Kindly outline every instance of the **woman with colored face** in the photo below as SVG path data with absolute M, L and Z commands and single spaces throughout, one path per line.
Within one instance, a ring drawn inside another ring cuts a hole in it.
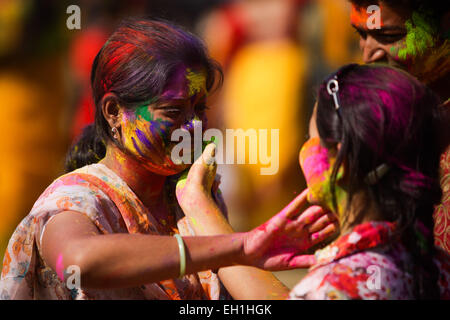
M 171 158 L 171 151 L 176 142 L 171 141 L 173 130 L 180 129 L 191 131 L 196 122 L 202 121 L 203 126 L 207 124 L 205 115 L 206 107 L 206 74 L 200 69 L 195 71 L 181 63 L 175 70 L 173 75 L 160 96 L 134 109 L 119 109 L 120 115 L 113 114 L 109 119 L 112 127 L 120 131 L 117 137 L 120 145 L 128 155 L 133 157 L 144 167 L 149 171 L 163 175 L 173 175 L 187 168 L 187 163 L 175 164 Z M 110 111 L 106 108 L 105 112 Z
M 340 69 L 325 80 L 319 88 L 318 99 L 310 123 L 310 138 L 303 146 L 300 152 L 300 164 L 309 188 L 308 201 L 332 210 L 338 218 L 341 230 L 339 237 L 326 247 L 315 252 L 316 261 L 310 272 L 290 293 L 290 299 L 450 299 L 450 288 L 448 284 L 450 256 L 434 246 L 432 213 L 434 205 L 439 202 L 441 194 L 438 177 L 439 155 L 441 150 L 435 142 L 436 128 L 440 121 L 439 100 L 432 91 L 404 72 L 390 67 L 349 65 Z
M 215 299 L 232 297 L 236 299 L 283 299 L 290 291 L 270 273 L 254 267 L 270 270 L 282 270 L 310 265 L 314 257 L 304 254 L 311 247 L 330 235 L 336 229 L 322 208 L 315 206 L 306 209 L 306 192 L 300 195 L 276 216 L 260 227 L 248 232 L 234 233 L 226 218 L 226 211 L 215 181 L 214 144 L 208 145 L 189 171 L 188 177 L 178 175 L 190 166 L 171 157 L 175 144 L 171 138 L 176 129 L 184 129 L 191 133 L 200 125 L 206 126 L 206 98 L 215 85 L 221 82 L 221 68 L 209 58 L 201 41 L 188 32 L 165 21 L 132 19 L 122 23 L 105 44 L 96 57 L 92 67 L 91 80 L 96 110 L 95 123 L 85 129 L 82 136 L 69 152 L 66 163 L 68 173 L 55 180 L 44 192 L 12 235 L 4 259 L 0 284 L 1 299 Z
M 323 146 L 317 131 L 316 120 L 317 104 L 314 109 L 312 117 L 310 121 L 309 134 L 309 140 L 303 145 L 299 154 L 299 162 L 305 177 L 309 189 L 308 200 L 311 203 L 320 205 L 334 212 L 338 215 L 343 212 L 345 201 L 345 191 L 338 187 L 337 192 L 337 207 L 334 205 L 331 190 L 331 178 L 333 169 L 336 162 L 336 150 L 328 149 Z M 338 174 L 337 179 L 341 180 L 343 171 L 342 168 Z

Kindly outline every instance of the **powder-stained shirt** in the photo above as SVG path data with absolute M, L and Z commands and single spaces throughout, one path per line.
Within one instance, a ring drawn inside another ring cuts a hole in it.
M 338 299 L 390 299 L 395 300 L 414 299 L 411 257 L 403 245 L 397 241 L 392 241 L 392 235 L 395 225 L 387 222 L 367 222 L 359 225 L 323 249 L 316 251 L 316 264 L 311 267 L 308 273 L 290 292 L 289 299 L 333 300 Z M 435 261 L 440 271 L 438 282 L 442 299 L 450 299 L 450 270 L 449 257 L 444 251 L 439 251 Z
M 58 276 L 62 271 L 53 271 L 43 259 L 41 242 L 47 223 L 57 214 L 64 211 L 75 211 L 85 214 L 96 226 L 101 234 L 124 233 L 139 233 L 161 235 L 179 233 L 183 235 L 194 235 L 193 229 L 189 225 L 188 220 L 177 210 L 177 229 L 170 230 L 154 218 L 124 181 L 110 169 L 101 164 L 93 164 L 74 171 L 55 180 L 44 192 L 36 202 L 30 213 L 21 222 L 11 237 L 4 259 L 0 283 L 0 299 L 196 299 L 217 299 L 228 297 L 216 274 L 211 271 L 207 271 L 185 276 L 180 279 L 172 279 L 131 288 L 121 289 L 93 289 L 83 288 L 82 279 L 80 288 L 74 288 L 75 281 L 71 281 L 71 285 L 62 281 Z

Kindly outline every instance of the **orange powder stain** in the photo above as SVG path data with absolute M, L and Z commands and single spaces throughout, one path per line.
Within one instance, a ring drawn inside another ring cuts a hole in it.
M 119 153 L 115 153 L 116 160 L 122 165 L 124 165 L 126 161 L 126 158 L 124 157 L 125 156 Z
M 71 202 L 71 198 L 67 196 L 63 197 L 61 197 L 56 203 L 57 207 L 66 211 L 70 210 L 73 204 Z
M 10 269 L 10 264 L 12 260 L 8 251 L 7 249 L 4 256 L 4 257 L 2 273 L 2 277 L 6 276 L 9 273 Z
M 18 237 L 18 239 L 13 243 L 12 248 L 13 255 L 17 258 L 18 258 L 19 254 L 22 249 L 24 240 L 26 240 L 22 237 Z
M 370 12 L 372 13 L 367 13 L 367 7 L 355 6 L 357 5 L 352 4 L 350 19 L 352 25 L 359 28 L 364 29 L 368 29 L 367 25 L 367 21 L 374 15 L 377 13 L 374 11 Z M 380 12 L 380 27 L 383 27 L 383 23 L 382 21 L 381 14 L 382 6 L 378 5 Z

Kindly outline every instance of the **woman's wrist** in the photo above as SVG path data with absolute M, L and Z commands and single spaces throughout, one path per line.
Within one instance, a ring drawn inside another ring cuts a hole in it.
M 236 265 L 252 266 L 253 264 L 250 258 L 246 253 L 245 248 L 245 241 L 247 234 L 246 232 L 240 232 L 238 233 L 233 233 L 229 235 L 230 237 L 231 244 L 233 245 L 233 250 L 235 253 L 233 261 L 233 264 Z

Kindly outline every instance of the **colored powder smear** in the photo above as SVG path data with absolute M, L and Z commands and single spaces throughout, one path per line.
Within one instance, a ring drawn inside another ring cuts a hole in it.
M 377 12 L 373 11 L 370 13 L 367 12 L 367 8 L 362 6 L 357 6 L 353 4 L 352 5 L 350 19 L 352 25 L 362 29 L 368 29 L 368 23 L 369 19 L 374 20 L 375 14 L 378 14 L 380 19 L 379 23 L 379 27 L 383 27 L 383 23 L 381 17 L 381 11 L 384 8 L 380 5 L 378 5 L 380 12 L 376 13 Z M 370 21 L 369 24 L 370 26 Z
M 399 49 L 397 54 L 399 58 L 405 60 L 409 57 L 413 56 L 412 57 L 423 54 L 428 48 L 434 47 L 435 43 L 435 29 L 428 20 L 425 16 L 415 12 L 414 11 L 411 18 L 405 22 L 407 33 L 404 45 Z
M 193 72 L 190 68 L 186 68 L 186 78 L 188 81 L 188 91 L 189 97 L 191 97 L 198 93 L 200 93 L 203 91 L 207 92 L 206 91 L 206 80 L 205 75 L 203 72 L 197 73 L 199 72 Z
M 308 197 L 308 201 L 312 203 L 318 203 L 325 206 L 337 214 L 342 215 L 346 200 L 346 192 L 335 183 L 335 192 L 337 204 L 337 209 L 333 203 L 333 198 L 331 190 L 331 177 L 334 164 L 336 160 L 335 157 L 331 156 L 326 148 L 320 145 L 320 138 L 316 137 L 307 141 L 303 146 L 300 152 L 300 162 L 309 190 Z M 336 178 L 338 181 L 343 175 L 342 166 L 338 171 Z
M 128 150 L 139 159 L 152 171 L 167 174 L 174 174 L 178 172 L 175 164 L 171 161 L 170 154 L 170 147 L 168 144 L 170 137 L 170 130 L 171 124 L 167 121 L 159 119 L 152 121 L 145 120 L 152 117 L 148 106 L 141 106 L 138 111 L 124 113 L 121 124 L 123 136 L 123 142 L 127 150 Z
M 153 100 L 152 100 L 148 102 L 147 102 L 140 106 L 136 108 L 135 114 L 136 118 L 136 119 L 140 119 L 140 118 L 147 121 L 153 121 L 153 116 L 151 112 L 150 111 L 149 104 L 153 103 Z
M 350 20 L 353 25 L 358 27 L 363 28 L 366 26 L 366 21 L 367 23 L 368 16 L 366 12 L 362 7 L 356 6 L 353 4 L 352 4 Z
M 59 254 L 56 263 L 56 272 L 61 281 L 64 281 L 64 272 L 63 259 L 63 255 L 61 254 Z
M 428 84 L 443 78 L 450 70 L 450 39 L 443 38 L 442 44 L 439 39 L 439 34 L 437 24 L 427 15 L 414 12 L 409 20 L 404 23 L 407 30 L 407 34 L 400 48 L 391 48 L 391 55 L 396 56 L 400 59 L 405 60 L 413 60 L 417 57 L 420 57 L 420 63 L 413 61 L 409 68 L 411 73 L 425 83 Z
M 180 175 L 177 181 L 176 186 L 178 188 L 184 188 L 184 187 L 186 183 L 189 170 L 189 168 L 188 168 Z M 203 141 L 202 150 L 203 152 L 204 150 L 208 144 L 213 143 L 215 142 L 215 138 L 214 136 L 208 141 Z
M 186 183 L 189 170 L 189 168 L 182 173 L 178 179 L 176 184 L 176 188 L 184 188 L 184 187 Z

